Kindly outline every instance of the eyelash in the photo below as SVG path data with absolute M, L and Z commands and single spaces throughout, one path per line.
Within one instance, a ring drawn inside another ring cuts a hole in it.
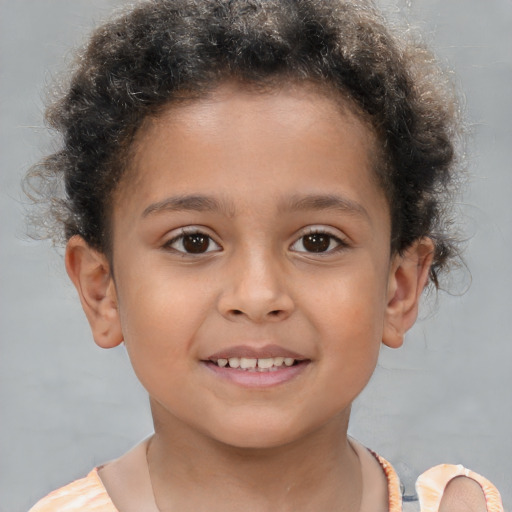
M 199 252 L 195 253 L 191 251 L 187 251 L 183 245 L 184 241 L 187 237 L 201 236 L 207 239 L 207 243 L 206 248 L 209 249 L 212 243 L 219 248 L 220 248 L 219 244 L 213 240 L 213 238 L 199 229 L 195 228 L 189 229 L 183 227 L 178 235 L 174 237 L 163 245 L 163 249 L 169 249 L 173 250 L 178 253 L 184 255 L 201 255 L 206 254 L 211 252 L 215 252 L 219 249 L 210 250 L 206 250 L 203 252 Z M 185 250 L 181 250 L 171 246 L 181 241 L 181 244 Z
M 349 244 L 345 241 L 324 229 L 312 227 L 289 246 L 294 252 L 317 255 L 318 256 L 330 255 L 346 249 Z M 168 241 L 163 246 L 164 249 L 169 249 L 183 255 L 202 255 L 217 251 L 222 249 L 218 243 L 214 241 L 212 237 L 201 230 L 196 228 L 182 228 L 179 234 Z M 328 244 L 326 250 L 314 251 L 316 250 L 303 250 L 293 249 L 294 246 L 302 242 L 303 248 L 306 237 L 312 237 L 316 235 L 320 237 L 326 237 Z M 204 237 L 206 240 L 206 250 L 197 252 L 189 251 L 183 244 L 186 237 Z M 172 246 L 181 241 L 182 250 Z M 333 241 L 337 244 L 335 248 L 329 248 Z M 217 247 L 212 250 L 209 250 L 212 243 Z
M 319 228 L 311 227 L 294 242 L 290 247 L 292 247 L 302 242 L 303 248 L 306 237 L 316 236 L 314 235 L 326 237 L 328 244 L 327 250 L 321 251 L 295 250 L 296 252 L 319 256 L 324 256 L 331 255 L 346 249 L 349 245 L 346 241 L 335 235 L 323 228 Z M 335 248 L 329 248 L 333 241 L 337 244 Z

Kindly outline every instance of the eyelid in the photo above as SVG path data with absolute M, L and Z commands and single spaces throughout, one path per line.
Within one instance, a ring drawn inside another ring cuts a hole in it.
M 215 240 L 213 236 L 209 234 L 207 228 L 200 226 L 185 226 L 173 231 L 169 239 L 162 244 L 162 248 L 166 250 L 172 250 L 183 256 L 191 256 L 196 257 L 208 254 L 222 250 L 221 245 Z M 208 250 L 202 253 L 194 253 L 174 248 L 171 246 L 184 237 L 190 235 L 203 235 L 210 240 L 210 244 L 214 244 L 216 248 L 212 249 L 208 248 Z
M 314 225 L 303 228 L 295 240 L 290 246 L 290 249 L 298 253 L 317 256 L 319 257 L 331 255 L 340 251 L 344 250 L 350 246 L 348 238 L 344 235 L 339 230 L 325 226 L 319 225 Z M 335 240 L 338 245 L 334 248 L 321 252 L 316 252 L 304 250 L 294 250 L 293 246 L 306 236 L 311 235 L 312 234 L 317 234 L 326 235 Z

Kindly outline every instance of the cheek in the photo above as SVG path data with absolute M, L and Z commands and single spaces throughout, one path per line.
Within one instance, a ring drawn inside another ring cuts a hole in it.
M 378 358 L 383 332 L 384 317 L 386 304 L 385 297 L 385 281 L 381 273 L 375 272 L 374 267 L 368 265 L 362 272 L 341 272 L 327 280 L 320 286 L 310 288 L 314 292 L 304 295 L 308 301 L 303 310 L 309 313 L 309 323 L 313 325 L 323 342 L 319 346 L 320 356 L 329 367 L 328 374 L 337 380 L 339 386 L 353 387 L 356 394 L 363 388 L 373 372 Z
M 137 374 L 151 372 L 156 374 L 186 364 L 183 355 L 193 350 L 193 339 L 209 308 L 208 295 L 200 284 L 189 278 L 166 271 L 144 271 L 140 268 L 135 271 L 127 273 L 118 280 L 123 283 L 119 291 L 119 309 L 125 344 Z M 155 269 L 155 265 L 148 264 L 142 268 Z
M 353 270 L 346 268 L 327 274 L 320 283 L 315 280 L 305 285 L 301 294 L 301 301 L 304 305 L 303 310 L 311 313 L 311 319 L 321 331 L 331 331 L 332 336 L 338 333 L 340 339 L 344 339 L 343 332 L 372 342 L 375 336 L 380 338 L 386 306 L 386 276 L 381 272 L 377 272 L 373 266 L 367 265 Z

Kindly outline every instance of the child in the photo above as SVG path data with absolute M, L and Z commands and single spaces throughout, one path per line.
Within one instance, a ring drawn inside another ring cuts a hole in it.
M 456 178 L 457 108 L 428 52 L 391 35 L 374 9 L 364 2 L 333 0 L 159 0 L 144 3 L 96 31 L 79 63 L 66 95 L 47 112 L 51 124 L 63 134 L 63 147 L 33 171 L 67 243 L 66 269 L 78 292 L 97 344 L 105 349 L 124 343 L 138 378 L 149 393 L 155 434 L 127 454 L 92 471 L 87 477 L 50 494 L 31 510 L 160 511 L 216 510 L 373 511 L 402 509 L 398 478 L 389 463 L 346 436 L 351 404 L 367 383 L 375 367 L 380 344 L 398 348 L 416 319 L 420 295 L 429 281 L 434 287 L 455 253 L 446 205 Z M 498 492 L 488 480 L 460 466 L 441 465 L 420 476 L 417 487 L 421 510 L 502 510 Z M 52 196 L 56 183 L 64 184 L 66 197 Z

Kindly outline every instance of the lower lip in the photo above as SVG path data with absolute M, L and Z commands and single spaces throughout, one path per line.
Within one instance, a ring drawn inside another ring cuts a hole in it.
M 268 371 L 262 372 L 245 370 L 227 367 L 220 367 L 213 363 L 208 361 L 203 361 L 204 366 L 218 376 L 241 386 L 253 388 L 263 388 L 275 386 L 289 381 L 302 374 L 309 365 L 311 361 L 302 361 L 290 367 L 283 366 L 274 371 Z

